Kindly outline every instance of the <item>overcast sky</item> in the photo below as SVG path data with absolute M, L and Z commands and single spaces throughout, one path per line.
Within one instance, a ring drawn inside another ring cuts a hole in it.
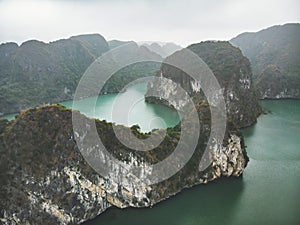
M 0 0 L 0 43 L 12 41 L 20 43 L 30 39 L 37 39 L 47 42 L 63 38 L 67 38 L 73 35 L 88 33 L 100 33 L 108 40 L 112 39 L 142 41 L 169 41 L 177 43 L 183 46 L 204 40 L 228 40 L 242 32 L 249 31 L 256 31 L 277 24 L 300 21 L 300 0 L 208 0 L 204 1 L 200 0 L 79 0 Z

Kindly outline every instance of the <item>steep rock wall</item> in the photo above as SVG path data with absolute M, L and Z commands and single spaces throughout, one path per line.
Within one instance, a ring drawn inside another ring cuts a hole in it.
M 222 94 L 225 100 L 227 112 L 227 117 L 240 127 L 245 127 L 251 125 L 256 122 L 256 119 L 261 112 L 261 109 L 258 103 L 258 99 L 255 92 L 252 78 L 252 74 L 249 61 L 246 57 L 244 57 L 239 49 L 234 47 L 228 42 L 216 42 L 209 41 L 189 46 L 188 49 L 198 55 L 210 68 L 219 82 L 221 88 L 217 94 Z M 191 96 L 196 104 L 200 101 L 205 98 L 201 90 L 201 85 L 188 75 L 179 69 L 167 64 L 163 64 L 160 71 L 160 74 L 154 82 L 148 85 L 148 91 L 146 94 L 146 101 L 156 103 L 162 102 L 165 104 L 182 107 L 186 104 L 187 99 Z M 167 103 L 162 100 L 170 95 L 177 95 L 178 93 L 176 85 L 180 85 L 188 94 L 184 95 L 178 96 L 176 101 Z M 180 50 L 169 57 L 170 62 L 180 56 L 181 52 Z M 150 95 L 158 95 L 163 97 L 160 100 Z M 174 85 L 169 81 L 167 79 L 173 80 L 176 84 Z
M 28 110 L 23 112 L 14 120 L 10 122 L 4 120 L 0 120 L 0 138 L 1 168 L 0 172 L 1 184 L 0 220 L 4 224 L 77 224 L 93 218 L 103 212 L 112 205 L 122 208 L 129 207 L 148 207 L 179 192 L 184 188 L 198 184 L 205 183 L 223 176 L 227 177 L 232 176 L 237 177 L 242 174 L 247 164 L 248 159 L 245 149 L 243 138 L 232 124 L 228 124 L 224 140 L 216 140 L 209 148 L 211 149 L 210 156 L 212 160 L 210 166 L 204 171 L 199 172 L 198 167 L 204 150 L 207 137 L 210 133 L 210 118 L 209 109 L 207 103 L 203 103 L 197 107 L 201 122 L 201 138 L 191 159 L 178 173 L 168 179 L 157 184 L 149 185 L 134 181 L 141 178 L 121 173 L 122 167 L 111 164 L 111 172 L 106 178 L 98 174 L 85 162 L 78 148 L 75 140 L 71 122 L 72 112 L 61 106 L 47 106 Z M 179 126 L 167 130 L 168 134 L 160 147 L 148 153 L 142 153 L 128 149 L 118 142 L 112 131 L 112 124 L 96 120 L 96 124 L 98 132 L 105 146 L 114 156 L 128 165 L 148 165 L 164 158 L 172 151 L 178 142 L 180 130 Z M 93 121 L 81 115 L 87 125 Z M 146 138 L 147 134 L 137 133 L 142 138 Z

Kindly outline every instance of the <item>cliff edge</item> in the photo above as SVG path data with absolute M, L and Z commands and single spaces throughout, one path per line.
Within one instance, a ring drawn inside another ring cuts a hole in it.
M 204 171 L 199 172 L 199 162 L 203 154 L 210 131 L 210 111 L 208 105 L 204 102 L 200 102 L 197 106 L 201 127 L 201 135 L 194 153 L 188 163 L 172 177 L 157 184 L 149 185 L 141 183 L 137 184 L 133 181 L 140 178 L 129 174 L 120 175 L 121 168 L 117 166 L 110 168 L 114 172 L 104 177 L 94 171 L 83 158 L 77 146 L 72 126 L 72 111 L 58 105 L 50 105 L 23 111 L 13 121 L 0 120 L 0 151 L 1 155 L 0 184 L 1 199 L 0 204 L 0 221 L 4 224 L 78 224 L 93 218 L 103 212 L 112 205 L 122 208 L 129 207 L 148 207 L 173 195 L 185 188 L 197 184 L 206 183 L 220 177 L 238 177 L 243 173 L 248 160 L 242 135 L 233 124 L 228 122 L 224 140 L 216 140 L 210 148 L 211 165 Z M 181 130 L 179 125 L 173 128 L 167 128 L 167 134 L 162 143 L 155 149 L 145 152 L 135 151 L 124 146 L 118 140 L 113 131 L 111 123 L 95 120 L 97 131 L 104 145 L 113 156 L 130 166 L 135 165 L 153 164 L 167 157 L 174 149 L 178 143 Z M 140 133 L 136 126 L 129 128 L 120 126 L 124 131 L 129 129 L 139 138 L 147 138 L 151 133 Z M 87 126 L 95 122 L 75 111 L 82 119 Z M 155 130 L 151 132 L 160 135 L 161 130 Z

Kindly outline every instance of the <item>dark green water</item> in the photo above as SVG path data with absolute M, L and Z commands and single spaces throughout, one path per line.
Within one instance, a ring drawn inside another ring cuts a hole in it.
M 242 179 L 226 178 L 204 185 L 200 185 L 183 192 L 167 200 L 156 205 L 150 209 L 123 209 L 111 208 L 94 220 L 86 223 L 86 225 L 216 225 L 287 225 L 300 224 L 300 101 L 292 100 L 283 100 L 279 101 L 262 101 L 261 105 L 272 113 L 259 117 L 257 124 L 243 131 L 250 160 Z M 144 104 L 143 94 L 145 90 L 145 85 L 138 85 L 119 95 L 124 105 L 120 104 L 116 106 L 119 114 L 116 119 L 111 116 L 112 107 L 117 95 L 104 95 L 97 99 L 96 110 L 95 114 L 87 107 L 89 101 L 95 101 L 93 98 L 82 100 L 78 109 L 87 115 L 129 125 L 139 124 L 144 131 L 154 128 L 162 128 L 175 125 L 179 119 L 177 113 L 167 107 L 156 105 Z M 132 105 L 129 116 L 127 121 L 127 113 L 124 109 L 128 103 Z M 71 107 L 73 102 L 62 102 L 66 106 Z
M 150 209 L 123 209 L 111 208 L 94 220 L 86 223 L 86 225 L 197 225 L 266 225 L 287 225 L 300 224 L 300 101 L 292 100 L 283 100 L 279 101 L 262 101 L 261 105 L 272 112 L 260 117 L 257 124 L 250 128 L 243 130 L 250 160 L 242 179 L 226 178 L 204 185 L 197 186 L 191 189 L 186 190 L 170 199 L 156 205 Z

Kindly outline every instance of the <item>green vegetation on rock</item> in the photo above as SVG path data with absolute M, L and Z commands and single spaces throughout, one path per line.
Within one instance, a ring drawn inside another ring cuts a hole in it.
M 209 67 L 218 81 L 222 90 L 226 105 L 228 118 L 238 125 L 238 127 L 244 127 L 252 125 L 256 120 L 261 111 L 255 91 L 252 79 L 252 74 L 249 61 L 242 53 L 239 49 L 233 46 L 228 42 L 224 41 L 207 41 L 188 46 L 188 49 L 198 55 Z M 163 77 L 172 80 L 178 84 L 190 94 L 193 98 L 196 105 L 202 100 L 206 98 L 200 89 L 195 88 L 194 80 L 189 75 L 178 69 L 163 62 L 160 73 Z M 148 92 L 146 95 L 147 102 L 161 102 L 161 100 L 150 97 L 147 97 L 147 95 L 151 96 L 153 92 L 162 96 L 167 96 L 172 88 L 167 84 L 160 86 L 159 76 L 157 81 L 152 85 L 148 85 Z M 179 51 L 166 58 L 166 61 L 174 61 L 182 55 L 181 51 Z
M 300 24 L 296 23 L 290 23 L 292 24 L 278 25 L 254 33 L 249 33 L 249 32 L 241 34 L 230 40 L 231 43 L 241 49 L 245 56 L 249 58 L 253 72 L 254 78 L 260 98 L 300 98 L 300 47 L 299 43 L 300 37 Z
M 59 40 L 48 44 L 34 40 L 28 41 L 19 46 L 14 43 L 0 44 L 0 115 L 18 112 L 23 109 L 36 106 L 47 103 L 56 103 L 72 99 L 76 90 L 78 83 L 88 67 L 100 56 L 109 50 L 109 45 L 101 35 L 97 34 L 75 36 L 68 39 Z M 143 62 L 138 64 L 130 65 L 122 69 L 112 76 L 106 83 L 100 93 L 117 93 L 127 84 L 135 79 L 147 76 L 154 76 L 159 69 L 160 63 Z M 130 54 L 139 54 L 148 57 L 157 59 L 158 62 L 162 60 L 160 56 L 144 47 L 139 47 L 136 45 L 131 45 L 132 51 Z M 100 82 L 103 77 L 99 77 Z
M 180 191 L 184 188 L 201 183 L 205 183 L 223 176 L 227 177 L 232 176 L 239 177 L 242 173 L 248 161 L 242 136 L 232 123 L 228 123 L 224 140 L 221 146 L 212 146 L 213 152 L 211 152 L 212 162 L 205 171 L 199 171 L 198 167 L 210 133 L 210 111 L 207 103 L 203 102 L 196 106 L 201 122 L 200 137 L 194 153 L 188 163 L 176 174 L 163 182 L 149 186 L 145 184 L 135 186 L 132 174 L 118 174 L 119 167 L 108 164 L 114 172 L 107 177 L 103 177 L 95 172 L 84 159 L 79 150 L 74 136 L 72 124 L 72 111 L 60 105 L 44 106 L 23 111 L 13 121 L 0 120 L 0 143 L 1 165 L 0 176 L 1 180 L 0 193 L 0 220 L 6 224 L 13 224 L 17 222 L 23 224 L 77 224 L 92 218 L 105 210 L 112 205 L 123 208 L 128 206 L 139 207 L 144 207 L 152 205 Z M 173 128 L 167 128 L 167 134 L 162 143 L 151 151 L 135 151 L 121 144 L 113 131 L 112 124 L 104 121 L 93 120 L 81 115 L 78 111 L 74 111 L 82 120 L 86 127 L 90 127 L 92 123 L 96 124 L 97 131 L 105 147 L 114 157 L 131 166 L 143 163 L 155 163 L 164 159 L 172 153 L 177 145 L 182 131 L 179 124 Z M 141 139 L 146 138 L 152 133 L 140 133 L 138 126 L 128 127 L 118 126 L 121 131 L 129 130 L 133 132 L 135 136 Z M 115 178 L 125 182 L 126 186 L 115 183 Z M 160 135 L 162 130 L 153 130 L 152 134 Z M 89 154 L 100 150 L 91 148 Z M 192 126 L 194 121 L 188 121 Z M 81 139 L 87 138 L 82 134 Z M 97 160 L 97 153 L 93 156 Z M 189 129 L 183 132 L 191 132 Z
M 71 99 L 81 77 L 91 63 L 102 54 L 108 50 L 108 45 L 104 38 L 97 33 L 92 35 L 84 35 L 72 37 L 69 39 L 60 40 L 47 44 L 39 41 L 33 40 L 25 42 L 19 47 L 13 43 L 4 44 L 0 45 L 0 113 L 5 114 L 19 111 L 26 108 L 46 103 L 54 103 Z

